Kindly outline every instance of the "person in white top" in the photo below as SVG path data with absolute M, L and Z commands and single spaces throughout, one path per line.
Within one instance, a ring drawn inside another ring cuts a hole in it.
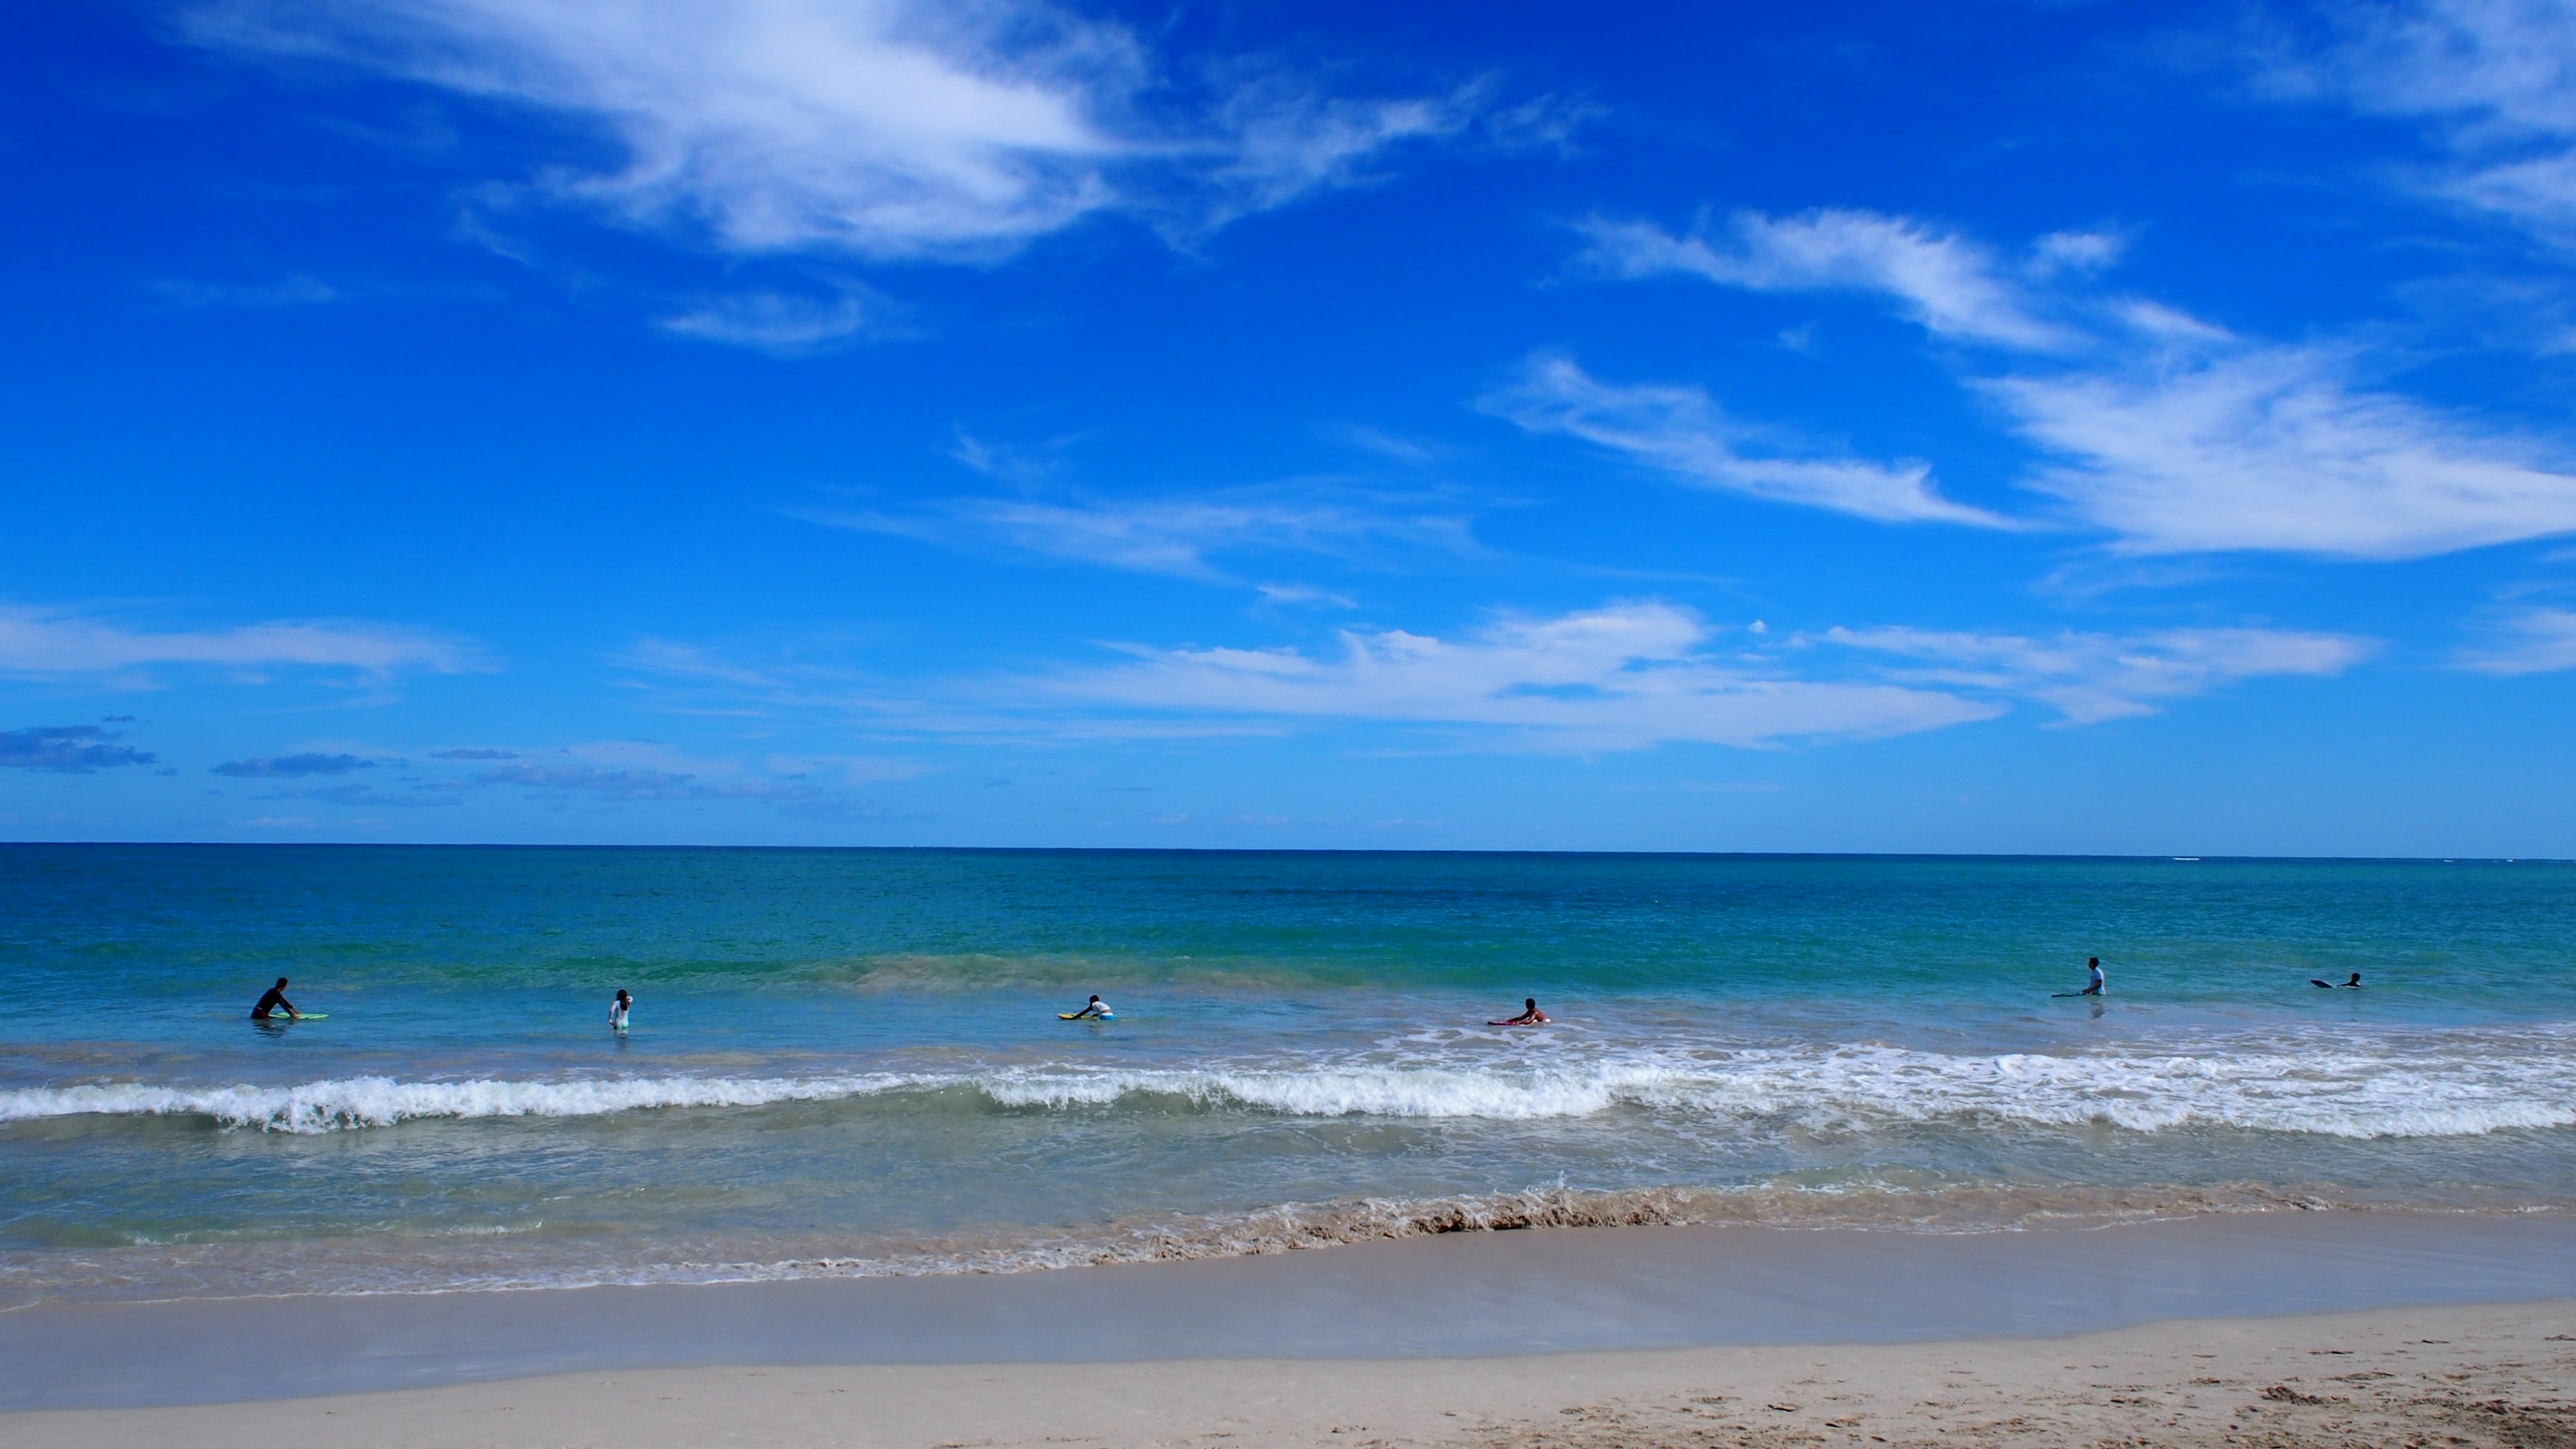
M 621 988 L 615 994 L 609 1014 L 609 1025 L 615 1030 L 625 1030 L 628 1026 L 628 1015 L 633 1001 L 627 990 Z
M 1084 1008 L 1073 1014 L 1072 1019 L 1092 1018 L 1111 1019 L 1114 1014 L 1108 1005 L 1096 994 L 1092 994 Z
M 2105 994 L 2105 976 L 2098 957 L 2088 959 L 2089 983 L 2079 995 L 2098 996 Z

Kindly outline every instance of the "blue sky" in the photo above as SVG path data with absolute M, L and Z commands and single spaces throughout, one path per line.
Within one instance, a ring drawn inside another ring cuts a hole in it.
M 907 0 L 227 0 L 45 7 L 0 64 L 5 336 L 0 356 L 0 836 L 23 838 L 2576 855 L 2576 8 L 2547 3 L 1595 7 L 919 4 Z

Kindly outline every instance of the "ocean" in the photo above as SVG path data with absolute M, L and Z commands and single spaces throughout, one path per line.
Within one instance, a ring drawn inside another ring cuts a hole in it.
M 2565 863 L 1370 853 L 0 845 L 0 1302 L 382 1292 L 991 1271 L 1260 1252 L 1479 1227 L 1739 1221 L 1949 1233 L 2222 1212 L 2410 1208 L 2482 1213 L 2565 1212 L 2576 1195 L 2576 866 Z M 316 1021 L 261 1025 L 247 1011 L 277 975 Z M 1487 1026 L 1534 995 L 1554 1022 L 1531 1030 Z M 1096 991 L 1117 1011 L 1110 1023 L 1058 1021 Z M 2108 995 L 2074 999 L 2090 955 L 2108 970 Z M 616 989 L 635 995 L 631 1030 L 607 1028 Z

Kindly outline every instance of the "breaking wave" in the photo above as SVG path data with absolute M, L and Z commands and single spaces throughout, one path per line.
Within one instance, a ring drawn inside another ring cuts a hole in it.
M 577 1118 L 670 1109 L 753 1109 L 791 1102 L 856 1102 L 943 1094 L 983 1110 L 1248 1112 L 1291 1116 L 1511 1122 L 1595 1117 L 1620 1112 L 1856 1133 L 1891 1124 L 1957 1120 L 2154 1133 L 2196 1127 L 2363 1138 L 2460 1136 L 2576 1126 L 2576 1062 L 2553 1041 L 2452 1040 L 2324 1046 L 2273 1040 L 2150 1053 L 1956 1055 L 1879 1045 L 1759 1048 L 1694 1054 L 1660 1050 L 1547 1067 L 1361 1060 L 1114 1071 L 1065 1065 L 964 1072 L 741 1077 L 685 1075 L 412 1081 L 370 1075 L 281 1085 L 190 1086 L 108 1082 L 0 1090 L 0 1123 L 71 1117 L 194 1117 L 227 1127 L 302 1134 L 388 1126 L 414 1119 Z

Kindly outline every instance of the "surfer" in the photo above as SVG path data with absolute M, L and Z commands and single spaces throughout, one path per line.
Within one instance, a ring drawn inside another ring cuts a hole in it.
M 625 1030 L 628 1026 L 628 1016 L 632 1003 L 632 999 L 627 990 L 620 988 L 615 994 L 609 1014 L 608 1021 L 613 1030 Z
M 2349 979 L 2343 983 L 2332 983 L 2321 979 L 2311 978 L 2311 984 L 2323 989 L 2341 989 L 2345 988 L 2360 989 L 2363 985 L 2359 972 L 2350 973 Z
M 1545 1024 L 1551 1020 L 1538 1006 L 1534 998 L 1526 998 L 1524 1012 L 1515 1017 L 1503 1020 L 1489 1021 L 1489 1025 L 1509 1026 Z
M 281 975 L 272 988 L 263 993 L 250 1013 L 251 1019 L 263 1021 L 270 1020 L 275 1011 L 282 1009 L 290 1020 L 300 1018 L 302 1014 L 284 997 L 284 992 L 289 983 L 288 978 Z
M 1091 1019 L 1109 1020 L 1113 1018 L 1114 1013 L 1098 994 L 1091 994 L 1084 1008 L 1063 1018 L 1068 1020 Z
M 2099 957 L 2088 958 L 2089 983 L 2079 994 L 2083 996 L 2100 996 L 2105 994 L 2106 981 Z

